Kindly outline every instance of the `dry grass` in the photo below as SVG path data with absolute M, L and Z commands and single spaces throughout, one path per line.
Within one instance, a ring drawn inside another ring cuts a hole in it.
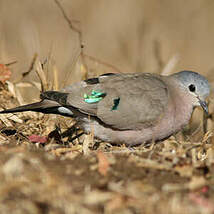
M 208 130 L 205 134 L 202 124 L 193 132 L 188 130 L 157 144 L 128 148 L 124 145 L 116 146 L 102 142 L 96 142 L 93 138 L 93 134 L 88 136 L 82 136 L 81 132 L 71 119 L 66 119 L 58 116 L 27 112 L 18 114 L 0 115 L 1 126 L 0 135 L 0 213 L 7 213 L 112 213 L 214 213 L 213 199 L 214 201 L 214 152 L 212 131 Z M 0 98 L 5 107 L 11 107 L 18 104 L 16 99 L 8 90 L 6 85 L 1 85 Z M 29 141 L 31 135 L 42 136 L 49 136 L 43 141 L 36 139 L 37 143 Z M 203 122 L 211 123 L 210 128 L 214 122 L 210 119 Z

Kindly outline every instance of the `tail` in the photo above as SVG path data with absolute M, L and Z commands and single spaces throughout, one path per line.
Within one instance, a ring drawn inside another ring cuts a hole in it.
M 0 114 L 11 113 L 22 112 L 27 111 L 31 111 L 44 113 L 49 114 L 59 114 L 58 109 L 60 105 L 57 103 L 53 101 L 47 100 L 42 100 L 42 101 L 17 107 L 0 111 Z
M 58 114 L 64 116 L 70 117 L 74 117 L 75 116 L 73 112 L 73 111 L 78 113 L 78 112 L 75 108 L 71 106 L 69 107 L 65 107 L 54 101 L 44 99 L 44 100 L 30 104 L 25 105 L 13 108 L 0 111 L 0 114 L 13 113 L 28 111 L 39 112 L 46 114 Z
M 0 114 L 11 113 L 22 112 L 26 111 L 30 111 L 39 112 L 47 114 L 58 114 L 63 116 L 74 117 L 76 112 L 77 116 L 78 114 L 82 114 L 76 108 L 67 104 L 67 99 L 68 93 L 65 93 L 53 91 L 48 91 L 41 94 L 41 101 L 30 104 L 25 105 L 13 108 L 0 111 Z

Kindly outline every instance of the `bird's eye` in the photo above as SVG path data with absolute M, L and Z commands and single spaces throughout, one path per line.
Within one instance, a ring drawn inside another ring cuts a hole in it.
M 195 92 L 196 88 L 194 84 L 190 84 L 192 85 L 189 85 L 189 89 L 191 92 Z

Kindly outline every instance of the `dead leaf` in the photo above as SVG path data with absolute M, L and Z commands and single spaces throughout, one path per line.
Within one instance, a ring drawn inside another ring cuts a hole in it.
M 47 137 L 45 136 L 39 136 L 34 134 L 28 137 L 28 138 L 31 142 L 38 143 L 46 143 L 47 141 Z
M 0 80 L 3 84 L 8 80 L 10 79 L 12 73 L 11 72 L 7 66 L 3 64 L 0 64 Z
M 107 173 L 109 166 L 109 162 L 106 156 L 103 152 L 99 151 L 98 153 L 97 151 L 98 165 L 98 170 L 101 175 L 106 176 L 107 174 Z

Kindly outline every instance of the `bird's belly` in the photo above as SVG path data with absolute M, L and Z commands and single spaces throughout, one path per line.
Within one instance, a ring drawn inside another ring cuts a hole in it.
M 192 111 L 186 111 L 189 112 L 185 114 L 184 112 L 183 117 L 176 117 L 176 113 L 174 117 L 173 115 L 173 111 L 170 109 L 166 112 L 164 117 L 150 127 L 141 129 L 131 130 L 117 130 L 106 127 L 102 125 L 98 122 L 95 120 L 90 120 L 87 118 L 82 118 L 80 122 L 80 126 L 83 128 L 86 133 L 88 133 L 92 132 L 96 138 L 97 138 L 103 141 L 117 143 L 123 143 L 131 145 L 141 144 L 146 142 L 155 140 L 153 141 L 161 140 L 168 137 L 174 133 L 175 133 L 182 129 L 188 122 L 191 115 Z
M 153 141 L 160 140 L 169 136 L 175 131 L 178 131 L 173 129 L 176 128 L 169 125 L 171 124 L 167 125 L 167 128 L 161 124 L 157 125 L 152 128 L 147 128 L 139 130 L 115 130 L 101 125 L 96 121 L 85 119 L 84 123 L 80 123 L 85 132 L 88 133 L 92 132 L 96 138 L 97 138 L 103 141 L 117 143 L 124 143 L 129 145 L 133 145 L 145 143 L 145 142 L 155 140 Z

